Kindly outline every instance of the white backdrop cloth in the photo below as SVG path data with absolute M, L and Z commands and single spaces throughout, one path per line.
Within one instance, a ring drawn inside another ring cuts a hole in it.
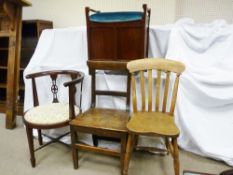
M 30 73 L 47 70 L 66 69 L 77 70 L 82 71 L 86 74 L 84 82 L 83 101 L 82 103 L 84 111 L 90 107 L 91 94 L 90 83 L 90 78 L 88 75 L 88 68 L 86 63 L 87 59 L 87 46 L 86 27 L 73 27 L 69 28 L 53 29 L 48 29 L 43 31 L 35 51 L 31 59 L 24 72 L 24 76 Z M 164 26 L 150 27 L 149 55 L 151 57 L 164 57 L 166 52 L 170 31 L 171 25 L 166 25 Z M 117 89 L 124 89 L 127 85 L 123 86 L 118 82 L 125 77 L 118 76 L 104 75 L 99 77 L 102 84 L 98 84 L 98 88 Z M 25 85 L 25 91 L 24 112 L 33 106 L 32 99 L 31 83 L 28 79 L 24 79 Z M 48 94 L 43 94 L 47 84 L 45 83 L 39 83 L 38 88 L 40 95 L 40 102 L 44 103 L 48 102 Z M 110 107 L 125 108 L 120 103 L 116 104 L 113 101 L 109 103 L 109 101 L 106 103 L 99 102 L 105 106 Z M 67 101 L 67 95 L 65 94 L 60 96 L 60 100 Z
M 178 141 L 180 146 L 186 150 L 205 156 L 224 161 L 233 167 L 233 25 L 226 24 L 224 20 L 217 20 L 211 23 L 205 24 L 196 24 L 192 19 L 184 19 L 177 22 L 174 26 L 171 31 L 166 58 L 170 58 L 181 61 L 186 64 L 186 70 L 182 76 L 179 88 L 178 99 L 176 109 L 176 121 L 181 131 L 181 134 Z
M 83 87 L 82 110 L 85 111 L 90 107 L 91 101 L 91 80 L 88 74 L 88 68 L 86 63 L 87 59 L 87 44 L 86 27 L 70 27 L 72 28 L 50 29 L 44 30 L 42 33 L 35 51 L 31 59 L 24 72 L 24 76 L 31 73 L 48 70 L 59 70 L 68 69 L 81 71 L 85 73 L 84 83 Z M 166 25 L 163 26 L 150 27 L 149 55 L 152 57 L 164 57 L 167 48 L 171 25 Z M 98 81 L 97 88 L 104 89 L 120 89 L 124 90 L 126 86 L 126 77 L 101 74 L 103 75 L 98 76 Z M 47 91 L 50 89 L 47 79 L 40 79 L 37 84 L 37 88 L 39 96 L 39 102 L 42 104 L 50 102 L 52 101 L 51 93 Z M 114 108 L 118 108 L 122 109 L 125 108 L 124 98 L 115 98 L 107 99 L 103 98 L 97 98 L 97 104 L 103 107 Z M 33 107 L 31 82 L 24 78 L 25 86 L 25 91 L 24 112 Z M 66 88 L 58 97 L 60 101 L 67 102 L 68 100 L 68 92 Z M 55 136 L 65 132 L 63 128 L 58 130 L 53 130 L 49 131 L 49 134 Z M 90 144 L 91 140 L 86 138 L 81 141 L 85 141 Z M 59 90 L 63 88 L 63 84 L 59 84 Z M 125 83 L 118 83 L 120 82 L 125 82 Z
M 176 121 L 181 131 L 179 139 L 179 145 L 186 150 L 205 156 L 225 161 L 229 164 L 233 165 L 233 84 L 233 25 L 228 25 L 223 21 L 215 21 L 209 24 L 196 24 L 189 19 L 179 21 L 173 25 L 151 27 L 150 31 L 149 52 L 149 57 L 166 57 L 171 59 L 180 60 L 186 64 L 186 71 L 182 74 L 176 109 Z M 90 79 L 86 63 L 87 59 L 87 52 L 86 27 L 75 27 L 60 29 L 44 30 L 39 40 L 36 50 L 24 72 L 24 75 L 35 72 L 47 70 L 62 69 L 66 69 L 79 70 L 85 73 L 82 107 L 84 111 L 90 107 L 91 94 L 90 83 Z M 113 77 L 109 75 L 103 75 L 97 78 L 101 78 L 101 84 L 97 84 L 99 88 L 117 89 L 125 87 L 120 83 L 125 77 Z M 25 98 L 24 107 L 25 111 L 32 107 L 32 101 L 31 82 L 25 79 Z M 122 99 L 114 99 L 109 100 L 103 99 L 97 102 L 102 106 L 120 108 L 124 108 Z M 47 86 L 46 79 L 38 84 L 39 95 L 41 103 L 47 103 L 50 99 L 47 93 L 44 93 Z M 67 101 L 67 91 L 59 96 L 61 101 Z M 58 135 L 65 132 L 63 130 L 50 131 L 52 135 Z M 91 138 L 85 137 L 84 141 L 90 144 Z
M 186 150 L 202 155 L 224 161 L 233 166 L 233 81 L 233 25 L 228 25 L 223 21 L 215 21 L 209 24 L 196 24 L 189 19 L 179 21 L 173 26 L 161 26 L 151 27 L 150 31 L 149 52 L 149 57 L 165 57 L 183 61 L 186 65 L 186 71 L 182 74 L 176 109 L 176 121 L 181 131 L 179 139 L 179 145 Z M 40 38 L 36 50 L 24 72 L 24 75 L 35 72 L 47 70 L 62 69 L 66 69 L 79 70 L 85 73 L 82 107 L 84 111 L 90 107 L 91 94 L 90 85 L 90 80 L 86 63 L 87 59 L 86 27 L 75 27 L 73 28 L 44 30 Z M 125 77 L 113 77 L 109 75 L 103 75 L 97 78 L 101 78 L 101 84 L 97 84 L 101 88 L 115 89 L 113 88 L 124 88 L 123 84 L 116 83 L 122 81 Z M 25 79 L 25 98 L 24 107 L 25 111 L 32 107 L 32 101 L 31 82 Z M 114 99 L 109 100 L 103 99 L 98 101 L 101 106 L 109 107 L 124 108 L 122 99 Z M 50 100 L 48 94 L 44 91 L 48 86 L 45 79 L 38 84 L 39 95 L 41 103 L 46 103 Z M 67 101 L 67 91 L 58 97 L 62 101 Z M 64 130 L 56 130 L 49 134 L 58 135 L 65 132 Z M 91 143 L 91 138 L 84 137 L 86 142 Z

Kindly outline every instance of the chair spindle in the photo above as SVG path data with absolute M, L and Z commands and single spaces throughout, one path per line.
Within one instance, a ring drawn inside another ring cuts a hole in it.
M 167 100 L 169 87 L 170 79 L 170 73 L 171 75 L 170 71 L 167 71 L 166 74 L 165 87 L 164 91 L 163 104 L 162 112 L 166 112 Z
M 161 72 L 159 69 L 157 72 L 157 78 L 155 88 L 156 86 L 156 92 L 155 90 L 156 94 L 156 101 L 155 106 L 156 104 L 155 108 L 155 111 L 159 112 L 160 100 L 160 93 L 161 79 Z
M 151 112 L 152 110 L 152 71 L 150 68 L 148 71 L 148 111 Z
M 136 88 L 136 83 L 134 74 L 131 75 L 132 86 L 132 90 L 133 94 L 132 93 L 133 107 L 133 111 L 136 112 L 137 112 L 137 103 Z
M 176 74 L 176 78 L 174 84 L 172 95 L 171 104 L 170 110 L 170 114 L 173 115 L 175 107 L 177 96 L 178 87 L 179 83 L 179 78 L 180 74 Z
M 144 71 L 140 71 L 140 78 L 141 92 L 142 106 L 142 110 L 144 113 L 145 109 L 145 84 Z

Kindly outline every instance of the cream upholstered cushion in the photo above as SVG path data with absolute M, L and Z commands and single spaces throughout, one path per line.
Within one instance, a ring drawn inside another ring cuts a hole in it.
M 69 120 L 69 104 L 67 103 L 50 103 L 45 105 L 37 106 L 31 109 L 25 113 L 24 118 L 27 122 L 34 124 L 40 124 L 44 125 L 55 124 L 61 123 Z M 75 114 L 77 114 L 79 113 L 79 109 L 76 105 L 75 107 Z

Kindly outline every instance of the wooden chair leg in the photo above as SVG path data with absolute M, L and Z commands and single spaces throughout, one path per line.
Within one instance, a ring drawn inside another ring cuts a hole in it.
M 71 130 L 71 144 L 72 150 L 73 164 L 74 169 L 77 169 L 78 167 L 78 150 L 75 146 L 76 142 L 77 144 L 78 138 L 77 132 L 75 132 L 72 128 L 72 126 L 70 130 Z
M 92 135 L 93 143 L 94 146 L 97 147 L 98 147 L 98 137 L 96 135 Z
M 134 141 L 135 139 L 134 143 L 134 146 L 137 147 L 139 138 L 139 135 L 135 135 L 134 137 L 135 137 Z
M 165 145 L 167 150 L 167 154 L 168 156 L 171 151 L 169 145 L 169 138 L 167 137 L 165 138 L 164 139 Z
M 124 163 L 124 170 L 123 175 L 127 175 L 128 173 L 129 164 L 131 156 L 131 153 L 133 148 L 134 140 L 134 136 L 133 134 L 129 134 L 128 137 L 126 148 L 125 158 Z
M 179 175 L 180 171 L 180 167 L 179 156 L 179 150 L 177 142 L 177 138 L 173 138 L 175 139 L 172 139 L 173 151 L 173 155 L 174 167 L 175 175 Z
M 41 129 L 36 130 L 38 131 L 38 140 L 40 145 L 43 145 L 43 140 L 42 136 Z
M 28 142 L 30 153 L 31 166 L 34 167 L 35 167 L 36 163 L 34 152 L 34 146 L 33 137 L 32 128 L 31 128 L 26 125 L 26 130 L 27 134 Z
M 121 162 L 121 175 L 124 175 L 124 167 L 125 163 L 124 165 L 125 157 L 126 149 L 127 139 L 127 135 L 123 135 L 125 136 L 122 136 L 121 141 L 121 158 L 120 156 Z

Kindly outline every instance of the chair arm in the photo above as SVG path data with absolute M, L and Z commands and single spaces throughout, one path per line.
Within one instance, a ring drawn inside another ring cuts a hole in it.
M 80 72 L 80 76 L 79 77 L 75 79 L 64 83 L 63 85 L 66 87 L 69 86 L 67 87 L 73 86 L 79 83 L 83 84 L 82 83 L 84 77 L 84 73 Z
M 63 85 L 69 89 L 68 92 L 69 90 L 69 111 L 70 111 L 69 113 L 70 119 L 74 119 L 75 117 L 75 112 L 74 108 L 75 102 L 75 97 L 76 89 L 75 85 L 79 83 L 81 83 L 80 94 L 80 100 L 79 104 L 80 102 L 79 108 L 80 106 L 79 112 L 82 113 L 81 105 L 82 103 L 82 88 L 84 76 L 84 73 L 80 72 L 79 71 L 79 76 L 75 79 L 64 83 Z
M 54 75 L 63 74 L 69 74 L 73 73 L 73 74 L 77 73 L 77 71 L 69 70 L 52 70 L 48 71 L 45 71 L 37 72 L 29 74 L 26 75 L 27 80 L 29 78 L 34 78 L 44 76 Z M 84 73 L 78 72 L 82 75 Z

